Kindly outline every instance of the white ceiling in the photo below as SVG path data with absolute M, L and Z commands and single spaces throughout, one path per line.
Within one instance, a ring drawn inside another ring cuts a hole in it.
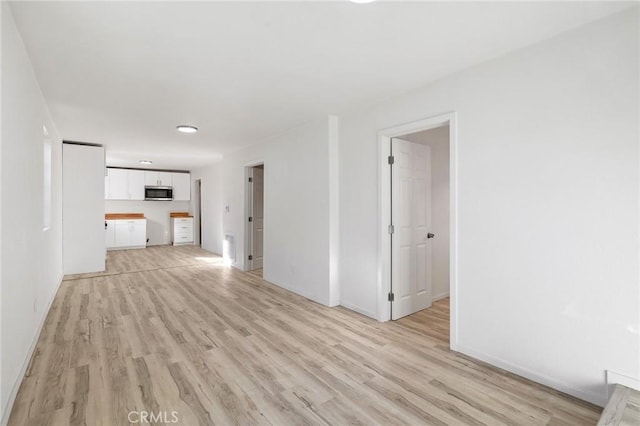
M 54 120 L 64 139 L 105 144 L 108 165 L 139 166 L 138 159 L 153 159 L 155 168 L 190 169 L 213 162 L 227 151 L 253 144 L 306 121 L 332 113 L 350 110 L 415 89 L 443 76 L 619 11 L 635 3 L 597 2 L 469 2 L 382 2 L 360 5 L 347 2 L 55 2 L 13 2 L 11 6 Z M 175 125 L 190 124 L 201 128 L 196 135 L 178 134 Z

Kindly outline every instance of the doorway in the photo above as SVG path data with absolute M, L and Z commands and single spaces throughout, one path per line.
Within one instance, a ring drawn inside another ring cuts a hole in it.
M 411 142 L 404 136 L 390 139 L 391 196 L 391 289 L 390 293 L 391 311 L 391 319 L 395 320 L 427 308 L 432 304 L 432 240 L 435 235 L 432 231 L 431 220 L 432 203 L 431 198 L 431 146 Z
M 380 155 L 380 217 L 379 259 L 380 269 L 378 315 L 380 321 L 395 320 L 429 308 L 433 302 L 440 300 L 435 308 L 441 309 L 443 303 L 450 304 L 449 333 L 450 347 L 454 349 L 456 342 L 456 279 L 456 246 L 455 241 L 456 219 L 456 161 L 455 114 L 452 113 L 379 131 Z
M 247 232 L 247 245 L 248 249 L 247 264 L 246 271 L 258 271 L 263 268 L 264 228 L 264 163 L 247 167 Z

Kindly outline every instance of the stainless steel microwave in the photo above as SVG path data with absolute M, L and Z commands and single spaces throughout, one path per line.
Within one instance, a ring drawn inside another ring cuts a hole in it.
M 169 201 L 173 200 L 173 188 L 169 186 L 145 186 L 145 201 Z

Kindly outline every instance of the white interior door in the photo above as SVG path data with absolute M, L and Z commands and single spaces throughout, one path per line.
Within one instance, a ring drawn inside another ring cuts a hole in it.
M 252 205 L 253 209 L 252 216 L 252 254 L 253 258 L 252 269 L 259 269 L 263 267 L 263 252 L 264 218 L 264 169 L 261 167 L 253 167 L 253 178 Z
M 392 319 L 397 319 L 429 307 L 431 303 L 431 245 L 429 235 L 431 224 L 431 156 L 430 147 L 394 138 L 391 144 L 391 150 L 394 160 L 391 170 L 392 180 L 392 223 L 394 228 L 392 236 L 392 266 L 391 283 L 394 300 L 392 304 Z

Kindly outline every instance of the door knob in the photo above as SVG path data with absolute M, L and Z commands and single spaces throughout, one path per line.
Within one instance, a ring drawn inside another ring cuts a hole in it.
M 427 236 L 428 239 L 430 239 L 435 237 L 435 234 L 431 233 L 428 233 Z

